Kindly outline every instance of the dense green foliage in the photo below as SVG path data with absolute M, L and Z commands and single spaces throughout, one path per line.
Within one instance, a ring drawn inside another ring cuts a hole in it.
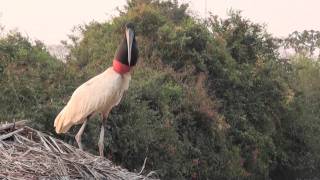
M 51 128 L 51 123 L 56 114 L 56 112 L 64 104 L 63 99 L 65 93 L 69 93 L 73 91 L 74 87 L 69 85 L 69 81 L 74 78 L 71 72 L 71 69 L 67 69 L 61 62 L 49 55 L 42 43 L 37 41 L 33 44 L 30 43 L 27 38 L 22 37 L 19 33 L 13 32 L 0 40 L 0 86 L 1 90 L 0 101 L 0 117 L 1 121 L 11 121 L 14 119 L 23 119 L 25 118 L 40 121 L 39 126 L 47 129 Z
M 70 49 L 70 55 L 66 64 L 50 56 L 41 42 L 32 43 L 18 33 L 10 34 L 0 39 L 0 121 L 25 118 L 31 119 L 35 127 L 53 134 L 53 121 L 56 115 L 66 103 L 74 89 L 89 78 L 101 72 L 111 65 L 111 61 L 122 34 L 123 25 L 129 21 L 135 22 L 140 53 L 139 63 L 135 68 L 129 90 L 118 107 L 113 109 L 108 118 L 106 154 L 113 161 L 133 171 L 139 171 L 147 156 L 146 170 L 155 170 L 162 179 L 294 179 L 319 177 L 320 157 L 318 153 L 320 149 L 319 137 L 320 125 L 320 63 L 300 51 L 288 61 L 280 59 L 278 51 L 280 41 L 266 32 L 264 27 L 245 19 L 237 12 L 231 12 L 227 20 L 213 16 L 205 21 L 197 19 L 186 12 L 189 7 L 185 4 L 179 5 L 176 1 L 138 0 L 131 0 L 122 12 L 110 22 L 100 23 L 93 22 L 87 25 L 78 27 L 81 37 L 70 35 L 71 44 L 66 44 Z M 86 150 L 96 153 L 98 133 L 100 123 L 97 116 L 88 125 L 83 138 Z M 299 43 L 318 42 L 316 38 L 304 38 L 302 42 L 300 37 L 310 37 L 315 35 L 295 32 L 295 36 L 282 40 L 292 47 L 300 47 Z M 73 127 L 69 134 L 58 137 L 74 144 L 73 136 L 80 127 Z

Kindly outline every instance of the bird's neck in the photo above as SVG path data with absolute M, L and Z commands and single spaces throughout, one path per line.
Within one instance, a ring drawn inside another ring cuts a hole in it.
M 116 72 L 120 74 L 124 74 L 130 71 L 130 67 L 127 65 L 123 64 L 118 60 L 114 59 L 116 60 L 113 60 L 113 68 Z

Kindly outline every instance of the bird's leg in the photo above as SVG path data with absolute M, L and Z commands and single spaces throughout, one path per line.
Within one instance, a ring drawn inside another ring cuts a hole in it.
M 77 143 L 80 150 L 84 150 L 83 149 L 81 141 L 81 137 L 84 131 L 84 129 L 86 125 L 87 121 L 89 118 L 88 116 L 87 118 L 84 122 L 80 129 L 75 137 Z
M 98 141 L 99 153 L 102 158 L 104 155 L 104 135 L 105 127 L 106 115 L 102 114 L 101 115 L 102 121 L 100 134 L 99 143 Z

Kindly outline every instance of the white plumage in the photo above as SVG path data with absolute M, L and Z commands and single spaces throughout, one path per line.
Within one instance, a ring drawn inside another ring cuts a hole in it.
M 75 90 L 71 98 L 68 103 L 59 114 L 56 118 L 54 124 L 57 133 L 65 133 L 74 125 L 83 123 L 89 115 L 93 115 L 99 113 L 106 115 L 114 106 L 118 105 L 122 97 L 124 91 L 128 89 L 131 77 L 130 72 L 122 75 L 114 71 L 112 67 L 109 67 L 106 71 L 92 78 L 83 84 Z
M 66 106 L 61 111 L 56 118 L 54 122 L 54 126 L 57 133 L 66 133 L 73 125 L 82 124 L 80 129 L 75 138 L 80 149 L 82 149 L 81 139 L 84 129 L 89 118 L 97 113 L 101 114 L 102 119 L 99 143 L 98 142 L 100 155 L 103 156 L 104 142 L 104 128 L 107 117 L 112 108 L 120 103 L 123 93 L 128 89 L 131 78 L 130 71 L 137 62 L 138 58 L 138 50 L 135 38 L 134 27 L 132 23 L 127 23 L 125 26 L 125 35 L 116 52 L 112 67 L 110 67 L 102 73 L 90 79 L 75 90 Z
M 76 137 L 76 139 L 80 149 L 82 149 L 81 140 L 81 136 L 84 130 L 87 121 L 89 117 L 99 113 L 102 115 L 102 124 L 99 143 L 99 148 L 100 156 L 103 156 L 104 123 L 109 113 L 114 106 L 118 105 L 122 97 L 124 92 L 128 89 L 131 78 L 130 71 L 124 74 L 120 74 L 114 71 L 113 67 L 109 67 L 106 71 L 92 78 L 83 84 L 75 90 L 66 106 L 62 110 L 55 119 L 54 124 L 57 133 L 65 133 L 74 125 L 83 124 Z

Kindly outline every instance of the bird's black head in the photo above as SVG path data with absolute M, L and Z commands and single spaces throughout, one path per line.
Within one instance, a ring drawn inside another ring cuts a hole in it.
M 125 32 L 124 37 L 119 45 L 115 55 L 115 60 L 119 61 L 120 63 L 128 66 L 131 67 L 135 65 L 136 65 L 138 58 L 138 50 L 137 43 L 135 37 L 135 33 L 134 24 L 132 23 L 127 23 L 125 26 Z
M 135 30 L 134 25 L 132 22 L 129 22 L 125 24 L 125 28 L 128 29 L 130 29 Z

